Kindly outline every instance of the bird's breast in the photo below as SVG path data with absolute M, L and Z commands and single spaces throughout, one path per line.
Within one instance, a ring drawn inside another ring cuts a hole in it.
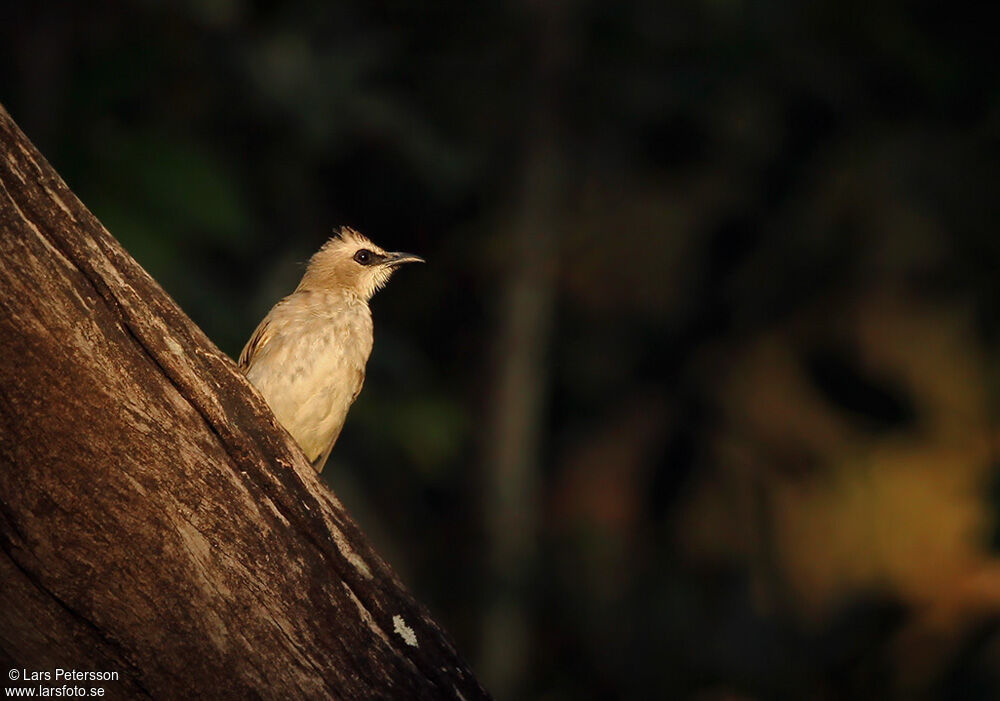
M 334 318 L 316 315 L 305 318 L 276 335 L 259 354 L 247 372 L 248 379 L 261 391 L 281 424 L 292 434 L 310 460 L 314 460 L 327 449 L 342 427 L 349 408 L 363 383 L 365 368 L 372 346 L 371 319 L 367 314 L 344 315 Z

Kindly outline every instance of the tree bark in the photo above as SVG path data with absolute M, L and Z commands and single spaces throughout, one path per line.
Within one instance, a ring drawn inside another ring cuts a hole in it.
M 111 698 L 335 698 L 478 699 L 489 698 L 444 633 L 404 589 L 243 376 L 85 208 L 0 106 L 0 559 L 0 663 L 24 673 L 55 668 L 117 672 L 120 679 L 99 684 Z

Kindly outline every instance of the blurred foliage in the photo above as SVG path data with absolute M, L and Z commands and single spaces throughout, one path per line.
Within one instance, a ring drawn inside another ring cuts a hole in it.
M 507 234 L 534 128 L 526 117 L 540 89 L 531 72 L 549 32 L 561 38 L 562 65 L 548 94 L 559 177 L 555 334 L 548 355 L 540 556 L 531 573 L 532 655 L 521 698 L 995 698 L 1000 696 L 1000 588 L 996 428 L 999 405 L 1000 237 L 1000 110 L 994 24 L 983 10 L 922 2 L 754 3 L 730 0 L 559 3 L 558 28 L 543 25 L 525 3 L 361 3 L 122 0 L 98 5 L 29 2 L 4 9 L 0 30 L 0 100 L 93 211 L 225 351 L 234 356 L 267 308 L 294 287 L 304 262 L 338 224 L 354 225 L 387 247 L 417 251 L 431 264 L 404 272 L 375 299 L 376 342 L 366 385 L 325 475 L 420 598 L 428 601 L 474 662 L 485 591 L 480 484 L 494 365 L 495 301 L 506 271 L 521 264 Z

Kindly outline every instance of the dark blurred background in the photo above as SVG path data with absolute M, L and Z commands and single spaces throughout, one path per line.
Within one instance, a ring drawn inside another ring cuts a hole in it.
M 499 699 L 690 699 L 1000 698 L 1000 485 L 995 436 L 1000 403 L 1000 237 L 1000 100 L 995 19 L 955 3 L 686 1 L 441 3 L 208 0 L 6 4 L 0 12 L 0 100 L 88 206 L 223 350 L 234 357 L 270 306 L 294 287 L 310 254 L 342 223 L 356 227 L 387 248 L 417 251 L 430 264 L 404 270 L 373 301 L 377 338 L 365 388 L 323 475 L 416 595 L 428 604 Z

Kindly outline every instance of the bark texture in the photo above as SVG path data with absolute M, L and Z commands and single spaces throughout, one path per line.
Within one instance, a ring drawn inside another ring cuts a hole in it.
M 228 357 L 221 353 L 79 201 L 0 107 L 0 585 L 0 663 L 28 671 L 70 668 L 120 672 L 120 680 L 101 684 L 111 698 L 488 698 L 447 637 L 402 586 Z

